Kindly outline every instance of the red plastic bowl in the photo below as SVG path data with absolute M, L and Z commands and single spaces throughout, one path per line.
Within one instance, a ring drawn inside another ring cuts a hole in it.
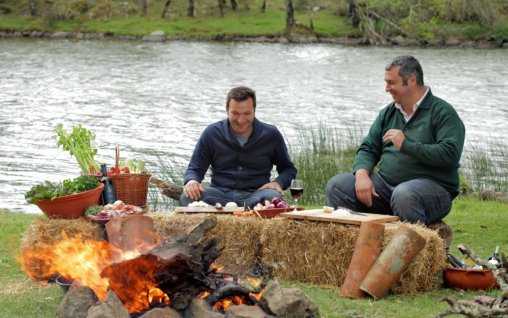
M 486 290 L 492 288 L 499 288 L 499 287 L 491 271 L 482 269 L 468 269 L 450 268 L 446 268 L 443 272 L 443 277 L 444 285 L 449 288 L 454 288 L 476 290 Z
M 100 183 L 98 188 L 75 194 L 59 197 L 51 200 L 49 199 L 40 200 L 35 203 L 48 218 L 76 219 L 82 217 L 85 213 L 87 206 L 96 205 L 100 203 L 100 198 L 105 184 Z

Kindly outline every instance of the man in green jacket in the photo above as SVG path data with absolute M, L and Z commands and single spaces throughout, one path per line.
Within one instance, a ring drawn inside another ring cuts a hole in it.
M 402 221 L 419 222 L 439 230 L 448 244 L 451 239 L 451 230 L 442 220 L 451 210 L 452 200 L 459 194 L 459 176 L 458 169 L 464 143 L 465 133 L 464 124 L 453 107 L 445 101 L 433 95 L 429 87 L 424 85 L 422 66 L 413 56 L 399 56 L 386 66 L 384 78 L 386 85 L 385 91 L 392 95 L 393 101 L 380 112 L 357 152 L 352 173 L 336 175 L 327 183 L 326 194 L 331 207 L 343 207 L 356 211 L 398 215 Z M 377 164 L 379 169 L 374 172 Z

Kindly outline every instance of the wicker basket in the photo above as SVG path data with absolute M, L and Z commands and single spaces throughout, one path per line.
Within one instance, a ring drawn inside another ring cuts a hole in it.
M 125 173 L 120 174 L 115 174 L 110 177 L 114 187 L 117 200 L 121 200 L 125 203 L 142 207 L 146 205 L 148 190 L 149 181 L 152 174 Z M 119 159 L 119 148 L 117 145 L 116 152 L 116 171 L 118 171 Z
M 143 207 L 146 205 L 148 190 L 149 181 L 151 176 L 150 174 L 135 174 L 126 173 L 124 174 L 120 174 L 112 175 L 111 178 L 115 192 L 117 200 L 122 200 L 125 204 L 129 204 Z

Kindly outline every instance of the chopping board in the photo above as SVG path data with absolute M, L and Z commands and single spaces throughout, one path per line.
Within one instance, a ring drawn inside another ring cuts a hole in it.
M 223 207 L 222 209 L 218 209 L 212 206 L 213 207 L 176 207 L 174 211 L 177 213 L 214 213 L 231 214 L 238 211 L 244 211 L 244 207 Z
M 280 213 L 280 216 L 291 219 L 295 219 L 317 221 L 330 222 L 360 225 L 363 222 L 373 221 L 382 223 L 389 222 L 393 222 L 398 221 L 399 218 L 397 216 L 389 215 L 366 213 L 362 212 L 357 214 L 331 213 L 326 213 L 321 209 L 316 209 L 314 210 L 306 210 L 295 212 Z

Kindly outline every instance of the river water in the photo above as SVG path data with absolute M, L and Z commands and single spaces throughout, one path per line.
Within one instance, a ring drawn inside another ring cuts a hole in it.
M 24 192 L 36 183 L 45 180 L 57 181 L 77 176 L 80 170 L 74 159 L 61 149 L 51 137 L 57 124 L 61 123 L 68 129 L 75 124 L 81 123 L 96 134 L 95 145 L 98 149 L 97 161 L 113 163 L 115 144 L 121 145 L 121 155 L 148 159 L 147 168 L 157 173 L 158 155 L 180 164 L 186 163 L 201 132 L 208 124 L 225 118 L 225 95 L 230 88 L 237 85 L 247 85 L 257 90 L 258 106 L 256 115 L 259 119 L 277 125 L 290 142 L 295 141 L 298 129 L 313 130 L 322 122 L 338 127 L 346 137 L 349 130 L 358 128 L 366 131 L 380 109 L 390 101 L 390 96 L 384 92 L 383 72 L 385 64 L 393 57 L 402 54 L 412 54 L 419 58 L 424 70 L 426 83 L 431 86 L 434 94 L 443 98 L 455 106 L 467 127 L 467 144 L 478 143 L 488 147 L 488 142 L 504 139 L 508 130 L 508 107 L 506 103 L 508 88 L 508 54 L 507 50 L 352 47 L 319 44 L 297 45 L 247 43 L 208 43 L 186 42 L 152 43 L 113 41 L 89 41 L 0 39 L 0 207 L 22 212 L 39 213 L 37 207 L 24 203 Z

